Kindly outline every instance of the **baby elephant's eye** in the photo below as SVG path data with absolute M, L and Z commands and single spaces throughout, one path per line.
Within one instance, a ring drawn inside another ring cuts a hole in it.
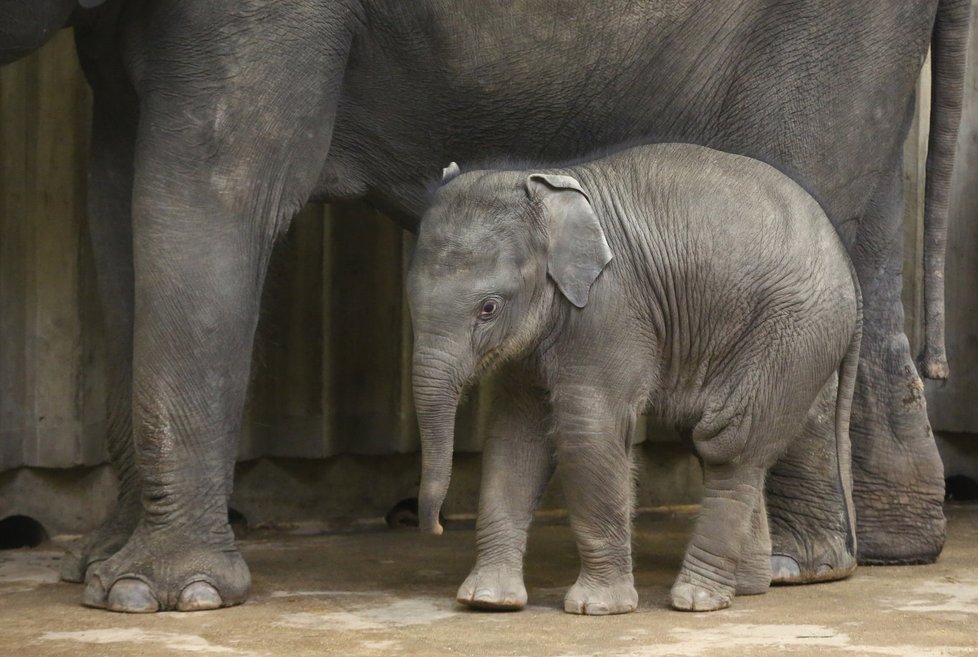
M 478 314 L 479 319 L 485 321 L 493 318 L 496 314 L 499 308 L 500 304 L 499 300 L 490 298 L 483 301 Z

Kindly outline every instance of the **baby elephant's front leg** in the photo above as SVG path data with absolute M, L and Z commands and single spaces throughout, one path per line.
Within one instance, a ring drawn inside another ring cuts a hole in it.
M 577 581 L 565 596 L 565 611 L 578 614 L 599 615 L 627 613 L 637 609 L 638 596 L 634 587 L 631 552 L 631 520 L 632 498 L 629 446 L 622 423 L 612 417 L 562 418 L 557 439 L 559 469 L 581 561 L 581 569 Z
M 500 610 L 517 610 L 526 606 L 527 594 L 523 580 L 523 563 L 528 531 L 534 511 L 553 473 L 553 449 L 549 438 L 548 411 L 545 391 L 533 382 L 531 374 L 514 365 L 503 369 L 498 384 L 498 393 L 494 401 L 489 434 L 483 453 L 483 469 L 477 526 L 477 561 L 471 572 L 459 589 L 457 595 L 458 602 L 471 607 Z

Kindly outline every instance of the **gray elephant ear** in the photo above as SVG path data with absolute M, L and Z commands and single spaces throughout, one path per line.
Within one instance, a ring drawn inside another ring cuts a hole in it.
M 604 268 L 614 258 L 589 198 L 576 179 L 566 175 L 533 174 L 528 177 L 526 184 L 529 196 L 542 203 L 550 237 L 550 250 L 548 256 L 548 272 L 566 298 L 578 308 L 583 308 L 587 303 L 591 287 Z

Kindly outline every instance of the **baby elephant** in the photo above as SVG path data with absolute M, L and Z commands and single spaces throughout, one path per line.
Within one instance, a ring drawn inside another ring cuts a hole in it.
M 568 168 L 532 171 L 448 169 L 422 224 L 407 284 L 415 337 L 413 385 L 424 451 L 420 511 L 422 529 L 440 534 L 439 513 L 450 479 L 456 405 L 464 387 L 493 366 L 502 366 L 500 393 L 485 451 L 477 535 L 478 563 L 457 594 L 461 603 L 478 607 L 519 609 L 527 602 L 521 567 L 531 515 L 555 467 L 559 469 L 581 561 L 580 576 L 565 597 L 566 612 L 589 614 L 623 613 L 636 609 L 630 542 L 631 487 L 630 446 L 639 412 L 678 428 L 689 439 L 704 463 L 705 499 L 670 598 L 675 609 L 700 611 L 726 608 L 735 594 L 762 593 L 771 584 L 770 543 L 763 493 L 766 473 L 798 433 L 821 388 L 839 376 L 835 437 L 843 472 L 848 463 L 848 422 L 860 341 L 860 294 L 846 252 L 819 204 L 787 176 L 759 161 L 689 144 L 643 145 Z

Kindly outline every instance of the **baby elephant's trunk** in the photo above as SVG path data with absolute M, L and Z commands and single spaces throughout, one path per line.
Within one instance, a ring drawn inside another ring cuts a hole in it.
M 443 529 L 439 521 L 440 511 L 450 483 L 454 437 L 455 414 L 460 395 L 460 387 L 453 372 L 441 371 L 449 361 L 442 356 L 426 357 L 423 353 L 415 352 L 413 382 L 415 402 L 421 434 L 422 458 L 422 476 L 419 500 L 420 527 L 423 532 L 441 534 Z

